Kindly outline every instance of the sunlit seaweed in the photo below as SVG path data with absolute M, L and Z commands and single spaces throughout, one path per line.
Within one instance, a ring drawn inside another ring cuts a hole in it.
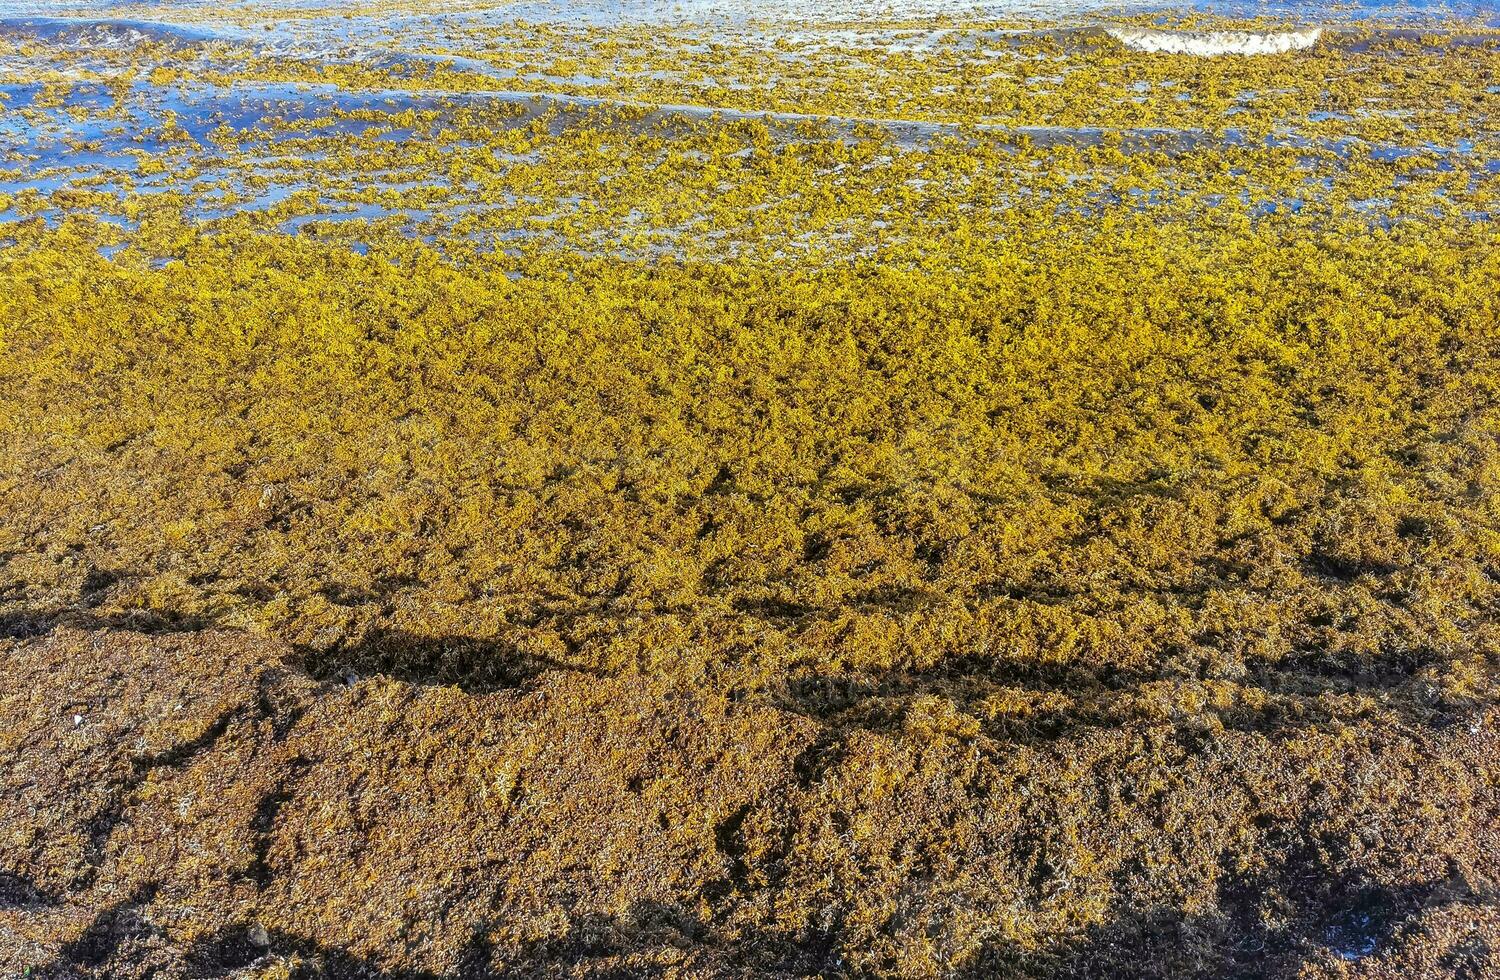
M 234 6 L 212 32 L 193 8 L 144 6 L 117 15 L 177 26 L 100 46 L 92 34 L 0 33 L 0 416 L 0 647 L 16 681 L 0 694 L 0 744 L 20 761 L 0 775 L 0 900 L 29 936 L 0 969 L 293 977 L 549 974 L 727 976 L 1341 976 L 1364 960 L 1400 975 L 1481 975 L 1494 958 L 1470 939 L 1496 920 L 1495 684 L 1500 637 L 1500 155 L 1492 123 L 1500 42 L 1485 24 L 1334 23 L 1305 50 L 1212 59 L 1131 51 L 1088 24 L 886 18 L 777 35 L 771 24 L 498 23 L 475 4 L 411 42 L 379 18 L 433 6 L 374 4 L 347 11 L 359 28 L 329 47 L 327 8 L 287 9 L 284 34 L 260 39 L 265 11 Z M 1274 21 L 1142 16 L 1109 23 L 1157 30 L 1284 30 Z

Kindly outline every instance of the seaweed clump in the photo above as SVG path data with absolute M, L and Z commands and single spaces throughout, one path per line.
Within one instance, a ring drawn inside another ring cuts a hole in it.
M 963 266 L 786 268 L 576 257 L 455 262 L 421 246 L 363 255 L 300 236 L 186 233 L 170 263 L 101 259 L 89 224 L 23 229 L 1 258 L 0 607 L 5 639 L 5 962 L 37 976 L 928 975 L 1346 975 L 1351 968 L 1456 975 L 1493 969 L 1497 597 L 1497 255 L 1483 226 L 1416 225 L 1358 239 L 1270 221 L 1244 236 L 1145 221 L 1085 240 L 1048 239 L 1027 255 L 971 255 Z

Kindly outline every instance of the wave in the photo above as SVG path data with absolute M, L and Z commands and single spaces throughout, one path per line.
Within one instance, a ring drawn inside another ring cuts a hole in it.
M 1255 32 L 1184 32 L 1139 28 L 1106 28 L 1108 35 L 1132 50 L 1154 53 L 1181 54 L 1201 56 L 1279 54 L 1311 48 L 1323 34 L 1322 27 L 1293 31 L 1259 33 Z
M 37 41 L 77 50 L 116 50 L 137 47 L 147 43 L 176 48 L 207 42 L 212 36 L 199 31 L 160 24 L 129 20 L 79 20 L 64 18 L 0 18 L 0 37 Z

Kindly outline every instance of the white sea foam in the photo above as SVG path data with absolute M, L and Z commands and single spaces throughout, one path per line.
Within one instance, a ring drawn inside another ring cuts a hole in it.
M 1311 48 L 1322 35 L 1322 27 L 1295 31 L 1260 33 L 1254 32 L 1198 32 L 1170 31 L 1140 28 L 1109 28 L 1106 33 L 1132 50 L 1155 53 L 1182 54 L 1201 56 L 1278 54 Z

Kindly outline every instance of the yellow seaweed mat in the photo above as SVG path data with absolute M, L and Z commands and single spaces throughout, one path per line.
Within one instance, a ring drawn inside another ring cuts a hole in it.
M 150 253 L 99 257 L 100 225 L 21 223 L 0 255 L 0 759 L 0 973 L 9 976 L 1223 976 L 1480 976 L 1497 970 L 1495 664 L 1500 645 L 1500 254 L 1489 222 L 1409 221 L 1363 232 L 1271 218 L 1222 226 L 1114 217 L 1106 227 L 903 264 L 634 263 L 580 255 L 455 257 L 411 241 L 358 252 L 301 236 L 157 227 Z

